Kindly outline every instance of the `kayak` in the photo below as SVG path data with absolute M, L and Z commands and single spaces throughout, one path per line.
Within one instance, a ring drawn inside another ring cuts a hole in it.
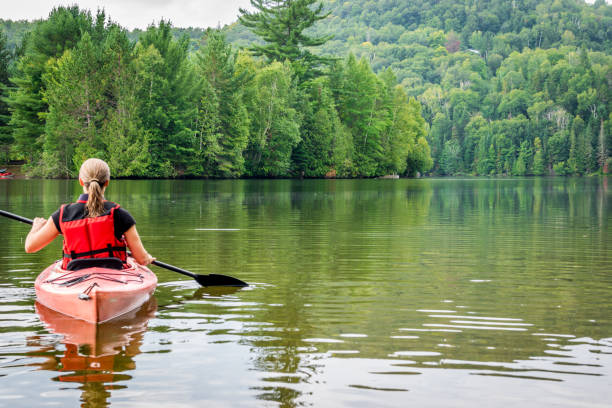
M 101 266 L 89 267 L 75 271 L 61 269 L 61 260 L 53 264 L 40 273 L 35 281 L 35 289 L 38 302 L 51 309 L 71 317 L 93 323 L 100 323 L 108 321 L 122 315 L 139 307 L 151 298 L 157 284 L 157 277 L 151 270 L 136 263 L 132 258 L 128 258 L 128 269 L 113 269 Z

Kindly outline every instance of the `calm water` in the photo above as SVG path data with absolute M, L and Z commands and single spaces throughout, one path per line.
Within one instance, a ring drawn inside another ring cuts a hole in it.
M 0 260 L 0 407 L 83 406 L 250 407 L 272 406 L 361 407 L 511 406 L 604 407 L 612 406 L 612 192 L 612 178 L 546 179 L 239 181 L 112 181 L 106 198 L 120 203 L 134 215 L 146 248 L 160 260 L 197 272 L 229 274 L 253 284 L 242 290 L 204 289 L 184 276 L 156 268 L 160 283 L 153 301 L 120 321 L 89 328 L 36 305 L 33 284 L 36 274 L 58 257 L 62 245 L 59 240 L 39 253 L 26 255 L 22 248 L 28 225 L 0 218 L 0 231 L 4 240 Z M 13 180 L 0 182 L 0 208 L 29 217 L 50 215 L 61 203 L 74 200 L 79 193 L 77 182 Z

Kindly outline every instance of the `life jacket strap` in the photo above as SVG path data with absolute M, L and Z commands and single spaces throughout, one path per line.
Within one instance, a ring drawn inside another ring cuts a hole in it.
M 109 244 L 106 248 L 95 250 L 85 252 L 77 253 L 73 251 L 69 254 L 64 253 L 63 256 L 65 258 L 77 259 L 78 258 L 88 257 L 100 254 L 107 253 L 109 254 L 109 257 L 113 257 L 113 252 L 127 252 L 127 247 L 113 246 Z

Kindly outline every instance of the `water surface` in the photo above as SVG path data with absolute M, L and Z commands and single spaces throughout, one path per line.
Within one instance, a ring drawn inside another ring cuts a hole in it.
M 155 267 L 160 283 L 153 301 L 123 320 L 103 327 L 85 329 L 36 305 L 32 282 L 41 270 L 60 256 L 60 239 L 36 255 L 23 253 L 23 242 L 29 226 L 0 218 L 4 246 L 0 259 L 0 407 L 63 406 L 166 406 L 170 407 L 223 406 L 333 406 L 337 407 L 470 406 L 505 407 L 509 406 L 608 407 L 612 404 L 612 240 L 609 178 L 536 178 L 532 179 L 478 179 L 362 180 L 112 181 L 106 196 L 132 212 L 146 248 L 160 260 L 200 273 L 224 273 L 252 283 L 248 289 L 207 289 L 180 275 Z M 0 182 L 0 208 L 28 217 L 48 216 L 62 203 L 77 199 L 79 185 L 73 181 L 12 180 Z

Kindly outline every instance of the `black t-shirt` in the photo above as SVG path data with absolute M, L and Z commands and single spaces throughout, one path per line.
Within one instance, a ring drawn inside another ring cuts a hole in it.
M 117 239 L 121 239 L 125 232 L 135 224 L 135 220 L 128 211 L 120 207 L 114 211 L 114 226 L 115 236 Z M 85 203 L 78 203 L 69 204 L 64 207 L 63 218 L 64 222 L 86 218 L 85 209 Z M 51 215 L 51 216 L 58 231 L 61 233 L 60 222 L 60 211 L 59 209 Z M 117 204 L 106 200 L 104 204 L 105 211 L 103 215 L 109 214 L 111 209 Z M 89 195 L 83 194 L 79 197 L 79 201 L 87 201 Z

